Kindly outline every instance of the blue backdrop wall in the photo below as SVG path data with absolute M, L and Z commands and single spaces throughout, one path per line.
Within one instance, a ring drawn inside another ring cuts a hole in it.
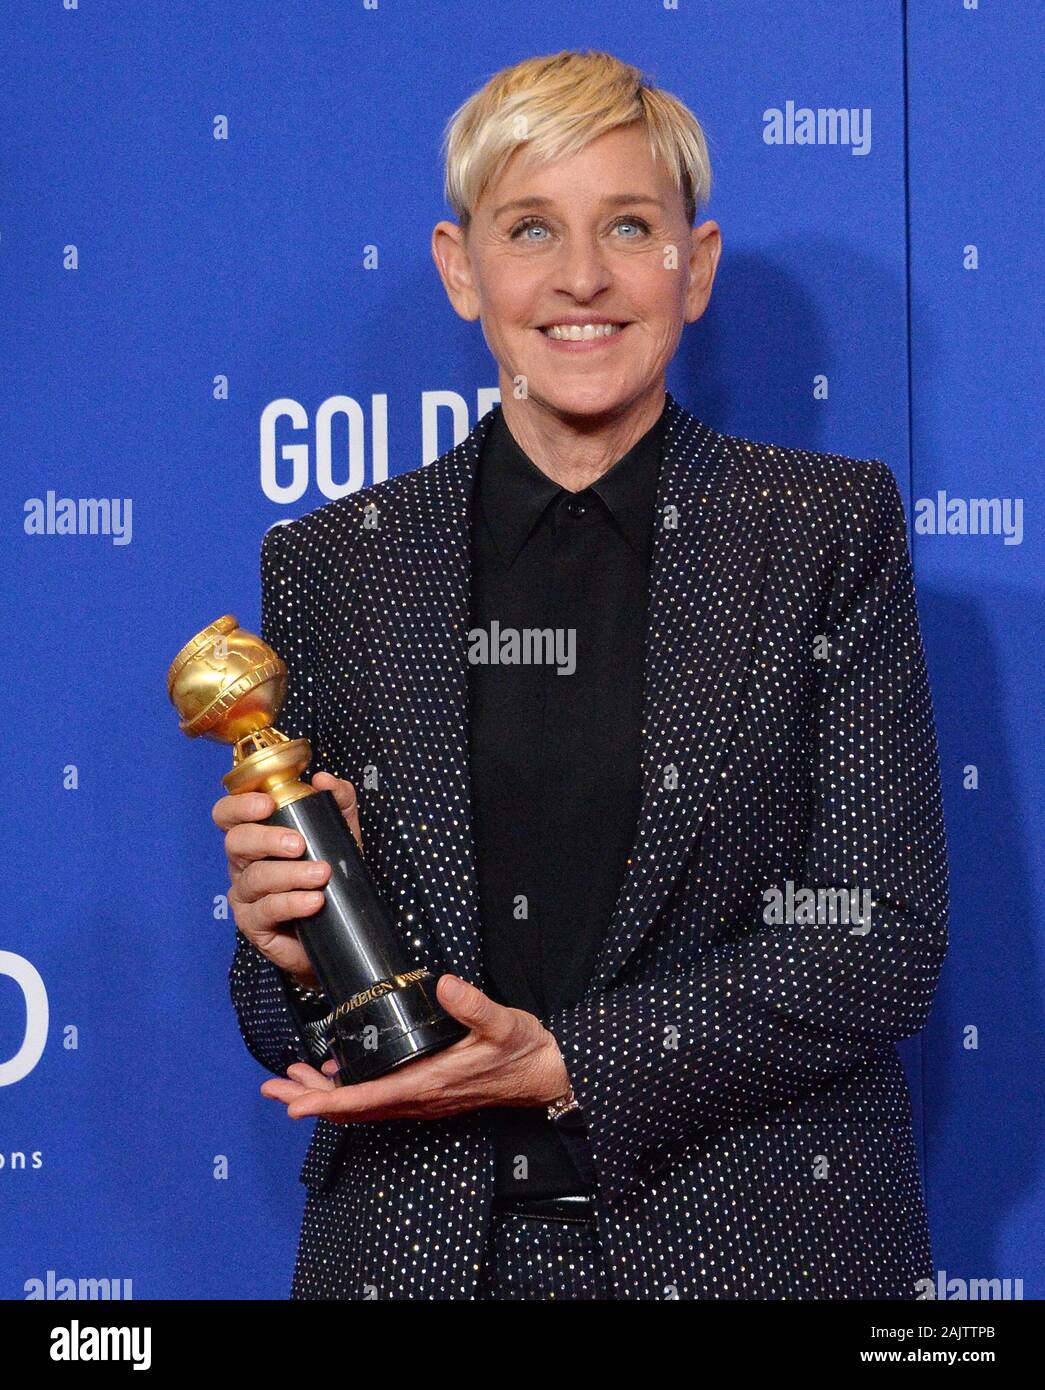
M 953 889 L 952 948 L 929 1029 L 903 1049 L 916 1102 L 937 1268 L 957 1277 L 1022 1279 L 1026 1298 L 1045 1295 L 1040 744 L 1041 487 L 1033 436 L 1041 336 L 1033 311 L 1043 248 L 1030 211 L 1041 183 L 1034 55 L 1043 37 L 1032 7 L 971 0 L 600 0 L 599 4 L 470 0 L 312 0 L 304 6 L 11 0 L 4 27 L 0 236 L 5 666 L 0 715 L 7 750 L 2 819 L 7 889 L 0 933 L 0 1296 L 17 1299 L 46 1276 L 130 1279 L 134 1297 L 286 1297 L 304 1190 L 295 1180 L 310 1131 L 257 1092 L 265 1075 L 242 1046 L 226 987 L 234 926 L 221 912 L 227 881 L 221 837 L 209 819 L 229 755 L 181 736 L 163 681 L 171 657 L 197 629 L 229 610 L 258 630 L 258 552 L 265 528 L 388 473 L 414 469 L 451 446 L 496 399 L 496 372 L 478 327 L 455 318 L 428 252 L 432 224 L 445 215 L 438 144 L 446 118 L 495 70 L 530 54 L 600 47 L 636 64 L 692 107 L 707 130 L 725 250 L 709 313 L 685 334 L 668 385 L 682 403 L 716 428 L 755 439 L 888 461 L 909 503 L 919 595 L 941 740 Z M 767 143 L 767 113 L 789 105 L 857 112 L 848 144 Z M 27 531 L 27 509 L 53 498 L 112 499 L 109 535 Z M 961 510 L 977 497 L 998 500 L 985 533 L 960 529 Z

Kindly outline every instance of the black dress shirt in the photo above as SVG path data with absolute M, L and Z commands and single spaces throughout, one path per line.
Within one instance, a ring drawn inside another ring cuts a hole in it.
M 470 756 L 473 820 L 487 990 L 496 1001 L 543 1016 L 578 1002 L 588 982 L 599 945 L 610 920 L 633 841 L 639 811 L 643 665 L 649 569 L 665 413 L 602 477 L 580 492 L 569 492 L 539 470 L 514 440 L 499 408 L 479 459 L 473 500 L 471 613 L 469 626 Z M 494 1109 L 498 1195 L 508 1197 L 556 1196 L 585 1191 L 589 1186 L 559 1128 L 583 1126 L 583 1116 L 551 1123 L 541 1107 Z M 527 632 L 542 638 L 527 645 Z

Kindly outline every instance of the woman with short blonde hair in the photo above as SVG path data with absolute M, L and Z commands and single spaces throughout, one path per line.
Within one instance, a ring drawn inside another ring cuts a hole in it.
M 282 846 L 267 797 L 225 797 L 213 810 L 226 835 L 237 936 L 231 987 L 247 1047 L 274 1076 L 262 1089 L 295 1117 L 319 1117 L 301 1177 L 309 1189 L 292 1292 L 294 1299 L 913 1299 L 933 1269 L 907 1090 L 894 1044 L 924 1025 L 946 948 L 947 868 L 934 726 L 899 488 L 886 464 L 733 437 L 696 418 L 665 389 L 683 327 L 705 313 L 722 249 L 718 225 L 695 220 L 711 189 L 706 138 L 688 108 L 610 54 L 567 52 L 529 59 L 497 73 L 453 114 L 445 135 L 446 196 L 455 217 L 434 227 L 431 251 L 454 312 L 480 325 L 497 364 L 501 401 L 440 459 L 325 505 L 265 536 L 262 551 L 262 633 L 289 663 L 289 695 L 279 725 L 318 749 L 314 784 L 335 794 L 416 960 L 437 975 L 439 1002 L 469 1028 L 466 1039 L 371 1082 L 339 1087 L 307 1027 L 329 1009 L 292 927 L 323 901 L 311 865 Z

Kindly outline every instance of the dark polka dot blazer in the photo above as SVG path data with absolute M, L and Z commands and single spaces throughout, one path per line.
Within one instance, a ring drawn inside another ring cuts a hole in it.
M 923 1028 L 945 954 L 948 889 L 937 748 L 901 496 L 884 464 L 768 445 L 717 433 L 668 396 L 648 612 L 642 810 L 623 886 L 583 1002 L 543 1020 L 558 1040 L 586 1118 L 598 1180 L 598 1226 L 620 1299 L 912 1298 L 933 1269 L 906 1083 L 894 1044 Z M 467 662 L 470 486 L 491 411 L 459 445 L 429 465 L 327 504 L 265 536 L 262 548 L 262 632 L 288 663 L 291 681 L 279 728 L 313 741 L 313 765 L 356 784 L 366 858 L 418 961 L 481 983 L 480 929 L 469 821 Z M 308 1192 L 291 1297 L 305 1299 L 473 1299 L 489 1222 L 494 1162 L 484 1113 L 439 1120 L 339 1125 L 319 1119 L 300 1177 Z M 246 1045 L 273 1074 L 312 1056 L 280 973 L 238 933 L 230 987 Z M 871 907 L 865 924 L 801 902 L 834 887 L 857 891 Z

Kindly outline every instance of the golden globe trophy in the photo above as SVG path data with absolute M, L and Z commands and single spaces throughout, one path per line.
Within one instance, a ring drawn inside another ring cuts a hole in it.
M 331 867 L 322 910 L 296 922 L 296 931 L 332 1009 L 314 1028 L 327 1045 L 339 1067 L 338 1083 L 350 1084 L 380 1076 L 420 1056 L 437 1051 L 466 1036 L 468 1030 L 437 1003 L 433 973 L 410 963 L 401 937 L 379 895 L 334 796 L 298 780 L 312 758 L 308 739 L 290 739 L 273 726 L 286 694 L 287 668 L 276 652 L 229 613 L 206 627 L 181 649 L 168 670 L 168 696 L 181 717 L 180 728 L 190 738 L 202 737 L 233 746 L 233 769 L 221 779 L 229 793 L 267 792 L 277 810 L 263 823 L 299 831 L 306 845 L 303 858 L 327 861 Z

